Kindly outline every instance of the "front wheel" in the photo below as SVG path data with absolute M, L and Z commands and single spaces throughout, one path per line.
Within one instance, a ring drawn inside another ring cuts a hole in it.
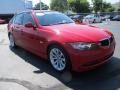
M 60 72 L 64 71 L 70 67 L 70 63 L 68 57 L 66 53 L 62 48 L 55 45 L 49 48 L 48 56 L 49 54 L 49 59 L 51 64 L 54 69 Z

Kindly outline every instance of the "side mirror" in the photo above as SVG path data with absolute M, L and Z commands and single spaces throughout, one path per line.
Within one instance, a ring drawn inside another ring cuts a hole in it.
M 35 26 L 30 22 L 26 24 L 25 23 L 25 27 L 30 28 L 35 28 Z

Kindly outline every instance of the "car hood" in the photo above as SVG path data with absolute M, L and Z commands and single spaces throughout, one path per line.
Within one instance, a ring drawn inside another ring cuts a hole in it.
M 56 25 L 48 26 L 49 28 L 55 32 L 56 32 L 57 35 L 63 38 L 69 42 L 79 41 L 90 42 L 96 42 L 101 40 L 105 38 L 108 38 L 109 36 L 104 30 L 93 26 L 87 25 L 77 24 L 73 24 L 74 23 L 70 24 L 66 24 Z

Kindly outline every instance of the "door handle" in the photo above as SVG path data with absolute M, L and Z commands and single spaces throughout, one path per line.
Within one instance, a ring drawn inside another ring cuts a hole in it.
M 30 39 L 40 40 L 39 39 L 35 37 L 29 36 Z
M 12 30 L 15 32 L 17 32 L 17 30 Z
M 34 37 L 29 36 L 30 39 L 34 39 Z
M 15 27 L 18 29 L 20 27 Z

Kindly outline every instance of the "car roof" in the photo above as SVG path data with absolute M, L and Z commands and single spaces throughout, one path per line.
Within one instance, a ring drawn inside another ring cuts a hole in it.
M 32 14 L 32 12 L 37 13 L 46 13 L 50 12 L 53 13 L 58 11 L 45 10 L 29 10 L 27 11 L 23 11 L 19 13 L 17 13 L 15 14 L 27 13 L 31 12 Z
M 46 10 L 33 10 L 33 12 L 45 13 L 46 12 L 54 12 L 56 11 Z

